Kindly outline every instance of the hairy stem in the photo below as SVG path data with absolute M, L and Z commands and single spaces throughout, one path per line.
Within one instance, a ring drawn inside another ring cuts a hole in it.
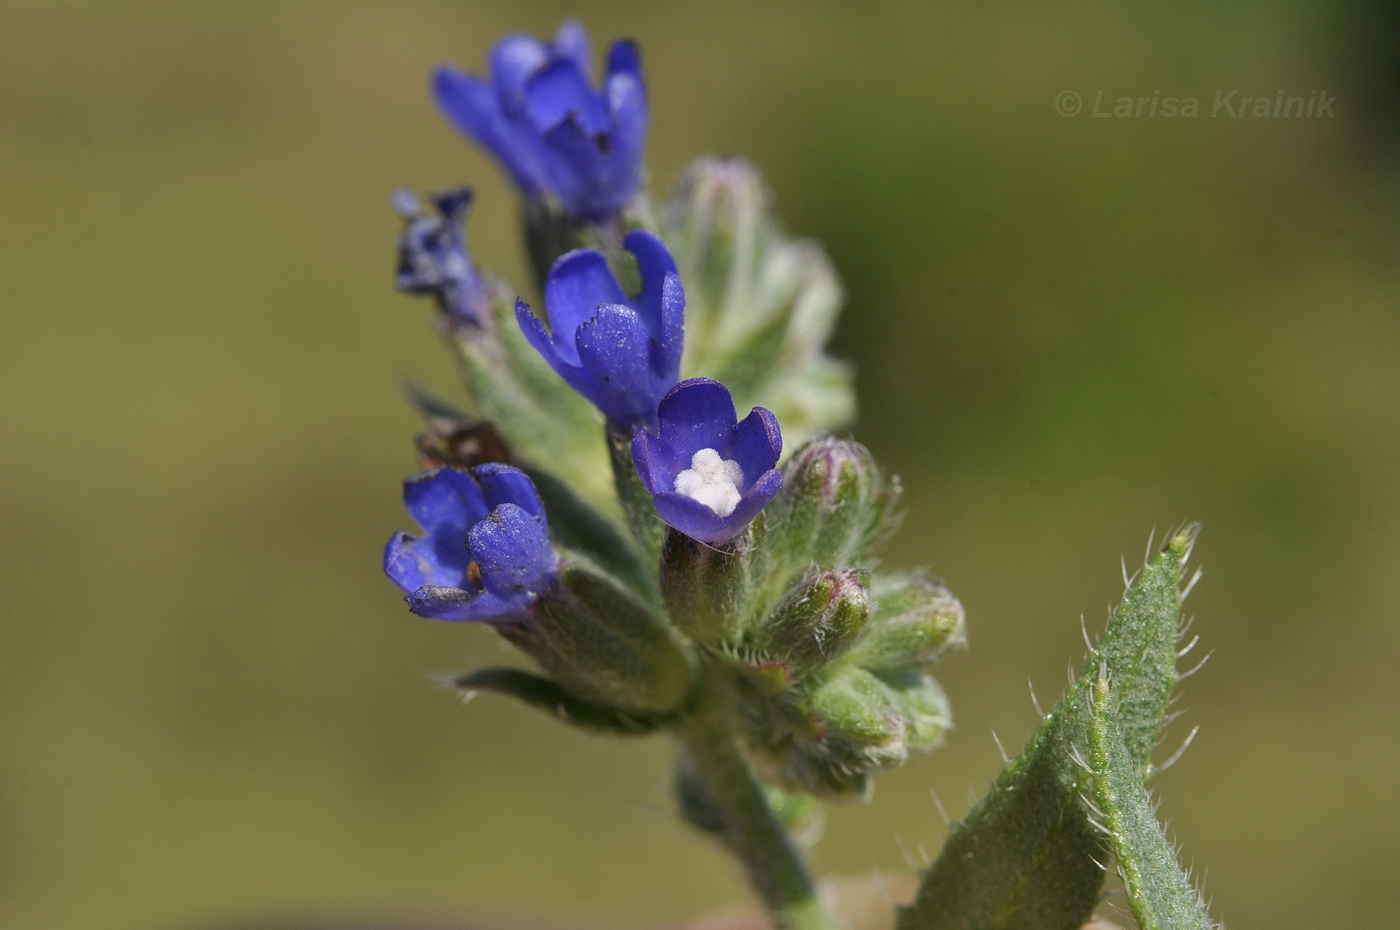
M 743 864 L 749 879 L 779 930 L 834 930 L 835 926 L 820 905 L 813 881 L 803 861 L 735 743 L 728 691 L 711 670 L 701 682 L 695 709 L 677 729 L 678 738 L 684 743 L 721 819 L 729 846 Z

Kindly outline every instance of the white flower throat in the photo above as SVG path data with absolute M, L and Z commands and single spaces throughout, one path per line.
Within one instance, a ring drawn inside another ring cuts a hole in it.
M 703 504 L 723 518 L 732 514 L 742 497 L 738 487 L 743 480 L 742 469 L 736 461 L 724 459 L 713 448 L 704 448 L 693 454 L 690 468 L 682 471 L 675 477 L 674 490 Z

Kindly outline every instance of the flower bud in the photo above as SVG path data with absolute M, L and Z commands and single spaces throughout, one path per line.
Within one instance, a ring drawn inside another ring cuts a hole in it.
M 787 469 L 783 489 L 773 507 L 769 540 L 778 558 L 793 566 L 806 562 L 828 567 L 861 562 L 884 528 L 899 491 L 898 480 L 887 482 L 868 450 L 860 444 L 826 436 L 810 442 L 797 452 Z
M 872 602 L 867 587 L 868 574 L 862 570 L 814 571 L 797 583 L 762 623 L 754 638 L 754 651 L 759 655 L 788 662 L 797 670 L 810 669 L 825 665 L 844 653 L 865 627 Z
M 834 327 L 842 299 L 841 285 L 827 256 L 815 242 L 788 240 L 773 220 L 771 198 L 761 176 L 752 164 L 737 158 L 710 157 L 697 160 L 687 171 L 661 218 L 664 238 L 674 246 L 689 295 L 687 325 L 692 336 L 687 347 L 687 370 L 703 371 L 729 385 L 744 406 L 757 401 L 774 410 L 792 439 L 800 440 L 850 422 L 854 413 L 853 373 L 850 365 L 830 358 L 822 351 Z
M 761 252 L 767 230 L 768 196 L 762 177 L 750 162 L 735 157 L 706 157 L 692 164 L 678 184 L 670 210 L 675 229 L 672 235 L 678 248 L 685 252 L 693 263 L 694 285 L 708 302 L 718 303 L 731 290 L 748 282 L 733 280 L 736 275 L 751 272 L 752 256 Z
M 865 669 L 850 666 L 813 692 L 810 704 L 811 711 L 821 730 L 821 741 L 828 753 L 843 763 L 871 767 L 892 761 L 903 761 L 905 754 L 905 727 L 887 685 Z
M 890 688 L 894 707 L 904 721 L 906 742 L 910 750 L 925 751 L 937 746 L 951 725 L 951 710 L 946 696 L 936 681 L 929 675 L 911 671 L 898 676 L 882 676 L 881 680 Z
M 711 645 L 736 639 L 743 621 L 749 614 L 748 552 L 734 544 L 708 545 L 672 528 L 668 533 L 662 550 L 660 571 L 663 596 L 673 622 L 682 632 L 699 643 Z
M 806 706 L 814 734 L 808 739 L 793 739 L 777 776 L 813 794 L 826 797 L 858 795 L 865 791 L 869 773 L 878 768 L 902 763 L 907 756 L 906 726 L 897 698 L 886 684 L 863 668 L 847 667 L 813 691 Z
M 851 651 L 851 661 L 879 673 L 917 672 L 930 666 L 951 646 L 965 642 L 963 607 L 956 597 L 937 579 L 923 575 L 908 575 L 889 578 L 876 578 L 875 585 L 876 603 L 872 618 L 862 638 Z
M 503 635 L 533 658 L 577 698 L 626 712 L 644 715 L 667 714 L 681 707 L 693 684 L 692 660 L 664 623 L 613 582 L 578 566 L 567 566 L 561 573 L 558 589 L 537 599 L 530 623 L 501 629 Z

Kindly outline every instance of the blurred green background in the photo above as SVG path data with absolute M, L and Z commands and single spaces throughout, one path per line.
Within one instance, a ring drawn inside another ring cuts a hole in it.
M 410 378 L 451 395 L 455 377 L 422 303 L 392 293 L 393 187 L 474 183 L 480 193 L 469 236 L 480 262 L 524 282 L 514 200 L 495 167 L 437 118 L 424 88 L 439 60 L 478 70 L 497 35 L 581 17 L 599 40 L 630 34 L 643 42 L 652 92 L 651 187 L 662 191 L 701 152 L 745 153 L 767 170 L 789 230 L 825 241 L 850 290 L 834 351 L 858 363 L 863 415 L 855 433 L 905 477 L 909 515 L 887 561 L 942 573 L 968 606 L 972 647 L 943 666 L 959 724 L 945 749 L 879 781 L 873 803 L 835 809 L 814 859 L 824 873 L 906 872 L 944 833 L 930 788 L 956 817 L 1000 766 L 991 730 L 1014 752 L 1035 723 L 1027 680 L 1048 704 L 1081 654 L 1080 615 L 1096 630 L 1153 530 L 1201 519 L 1204 580 L 1188 603 L 1212 661 L 1189 683 L 1164 756 L 1198 724 L 1195 746 L 1155 783 L 1166 816 L 1228 925 L 1279 929 L 1386 925 L 1400 853 L 1397 588 L 1400 442 L 1400 182 L 1393 24 L 1385 8 L 1331 3 L 799 3 L 99 2 L 0 0 L 0 926 L 7 930 L 196 928 L 281 915 L 504 916 L 635 929 L 746 897 L 732 864 L 671 816 L 665 741 L 613 742 L 584 737 L 495 699 L 460 706 L 431 676 L 504 658 L 489 632 L 412 618 L 377 567 L 384 539 L 408 523 L 397 500 L 418 422 L 398 390 Z M 1332 118 L 1210 117 L 1215 92 L 1336 95 Z M 1198 118 L 1103 119 L 1090 115 L 1095 96 L 1201 96 Z M 1054 110 L 1064 89 L 1085 101 L 1074 118 Z

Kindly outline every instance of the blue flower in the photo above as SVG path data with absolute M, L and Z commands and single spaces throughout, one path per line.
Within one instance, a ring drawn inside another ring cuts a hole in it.
M 443 65 L 434 74 L 433 91 L 440 109 L 455 126 L 495 155 L 524 193 L 533 198 L 546 192 L 554 195 L 569 213 L 588 220 L 603 220 L 617 213 L 631 200 L 638 187 L 648 113 L 639 50 L 632 41 L 618 41 L 610 49 L 602 89 L 593 90 L 590 43 L 581 24 L 566 21 L 551 44 L 526 35 L 510 35 L 495 44 L 490 57 L 490 81 Z
M 407 293 L 434 295 L 443 314 L 453 319 L 473 323 L 480 322 L 480 310 L 486 295 L 477 271 L 467 254 L 463 228 L 473 195 L 470 188 L 463 187 L 429 195 L 439 215 L 434 216 L 423 211 L 416 195 L 410 190 L 399 190 L 394 197 L 394 206 L 406 222 L 399 242 L 399 259 L 395 282 L 396 288 Z
M 562 255 L 551 268 L 545 287 L 545 302 L 550 324 L 550 333 L 522 300 L 516 303 L 517 318 L 527 339 L 566 382 L 595 405 L 615 424 L 627 428 L 653 424 L 660 399 L 678 381 L 684 329 L 684 294 L 674 261 L 659 237 L 642 230 L 632 230 L 623 241 L 636 258 L 643 286 L 638 294 L 627 297 L 600 251 L 580 249 Z
M 659 434 L 638 429 L 633 442 L 633 460 L 643 483 L 653 496 L 656 509 L 667 523 L 680 532 L 713 546 L 727 542 L 740 534 L 782 487 L 782 473 L 775 467 L 783 446 L 777 418 L 766 408 L 757 407 L 740 423 L 729 390 L 717 381 L 696 377 L 677 384 L 659 403 Z
M 522 471 L 507 465 L 490 463 L 468 472 L 452 468 L 440 468 L 413 475 L 404 482 L 404 506 L 426 533 L 420 538 L 400 531 L 391 538 L 385 550 L 384 567 L 389 578 L 405 592 L 412 612 L 428 618 L 508 623 L 525 621 L 536 594 L 555 586 L 558 561 L 550 545 L 543 508 L 533 484 Z

